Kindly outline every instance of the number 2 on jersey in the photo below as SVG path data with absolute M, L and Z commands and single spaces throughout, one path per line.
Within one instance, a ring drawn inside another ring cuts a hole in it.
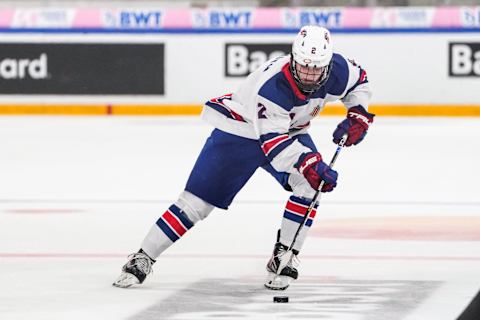
M 261 119 L 265 119 L 267 118 L 265 114 L 266 110 L 266 108 L 263 104 L 259 103 L 258 103 L 257 107 L 259 108 L 258 113 L 258 118 Z

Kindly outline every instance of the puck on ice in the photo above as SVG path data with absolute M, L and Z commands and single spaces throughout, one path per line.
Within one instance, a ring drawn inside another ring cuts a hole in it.
M 273 298 L 273 302 L 280 303 L 288 303 L 289 301 L 289 297 L 287 296 L 274 296 Z

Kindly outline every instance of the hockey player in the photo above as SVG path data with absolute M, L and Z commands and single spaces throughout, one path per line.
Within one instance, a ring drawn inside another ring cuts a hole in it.
M 292 280 L 298 277 L 298 255 L 315 215 L 314 209 L 299 233 L 293 249 L 293 256 L 282 270 L 277 270 L 289 246 L 321 181 L 325 181 L 322 192 L 332 191 L 337 183 L 337 173 L 325 163 L 307 131 L 311 121 L 328 102 L 340 99 L 347 108 L 346 118 L 333 131 L 333 142 L 338 143 L 344 134 L 349 134 L 345 146 L 357 145 L 364 138 L 374 117 L 367 109 L 371 93 L 365 71 L 355 63 L 334 52 L 330 33 L 327 29 L 317 26 L 304 26 L 294 38 L 291 54 L 272 59 L 250 74 L 236 92 L 218 97 L 207 101 L 201 117 L 215 127 L 205 144 L 194 166 L 184 189 L 177 200 L 165 211 L 151 228 L 142 243 L 139 251 L 130 256 L 114 286 L 125 288 L 143 282 L 151 270 L 156 258 L 198 222 L 206 218 L 214 208 L 228 209 L 235 196 L 259 167 L 267 171 L 287 190 L 292 192 L 285 209 L 272 256 L 267 265 L 266 288 L 279 290 L 287 288 Z

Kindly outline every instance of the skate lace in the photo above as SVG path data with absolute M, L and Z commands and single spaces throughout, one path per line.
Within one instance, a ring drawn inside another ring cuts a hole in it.
M 146 275 L 147 275 L 152 272 L 152 265 L 153 263 L 149 257 L 144 254 L 139 252 L 140 253 L 134 253 L 129 256 L 130 260 L 132 266 L 134 266 L 144 273 Z
M 284 246 L 279 246 L 278 251 L 274 253 L 275 258 L 277 258 L 281 260 L 284 255 L 285 255 L 287 251 Z
M 297 268 L 299 265 L 300 264 L 300 260 L 297 255 L 293 254 L 292 255 L 290 261 L 289 260 L 286 266 L 286 267 Z M 276 252 L 275 257 L 279 259 L 279 261 L 281 261 L 283 257 L 288 251 L 285 247 L 281 246 L 278 248 L 278 252 Z M 277 266 L 276 266 L 277 268 L 279 267 Z
M 297 255 L 293 254 L 292 257 L 287 265 L 288 266 L 292 268 L 297 268 L 300 264 L 300 260 Z

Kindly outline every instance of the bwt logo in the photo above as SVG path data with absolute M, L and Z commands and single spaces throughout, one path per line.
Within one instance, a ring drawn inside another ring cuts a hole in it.
M 42 53 L 38 59 L 20 59 L 6 58 L 0 61 L 0 78 L 7 79 L 23 79 L 28 77 L 32 79 L 44 79 L 48 77 L 47 54 Z
M 340 27 L 342 23 L 342 10 L 301 10 L 298 12 L 289 10 L 285 10 L 283 15 L 283 19 L 285 24 L 292 27 L 296 27 L 306 25 L 317 25 L 331 27 Z
M 480 26 L 480 7 L 476 8 L 461 7 L 461 18 L 462 24 L 463 26 L 472 27 L 476 27 Z
M 206 13 L 202 11 L 198 12 L 194 15 L 194 25 L 197 27 L 224 28 L 247 27 L 251 26 L 252 18 L 252 11 L 217 11 L 213 10 Z
M 162 12 L 158 11 L 121 11 L 120 14 L 120 26 L 124 28 L 143 27 L 161 27 Z
M 291 48 L 291 44 L 278 44 L 226 44 L 225 51 L 225 76 L 236 77 L 246 76 L 250 73 L 255 70 L 267 61 L 273 58 L 284 55 L 289 52 Z
M 449 75 L 453 77 L 480 77 L 480 42 L 478 43 L 449 43 Z
M 310 24 L 328 26 L 340 26 L 341 20 L 341 11 L 301 11 L 299 16 L 301 25 L 308 25 Z
M 212 11 L 210 14 L 210 27 L 230 27 L 245 26 L 249 26 L 251 22 L 251 12 L 219 12 Z
M 406 21 L 415 22 L 424 22 L 427 18 L 427 14 L 426 10 L 422 10 L 421 9 L 417 10 L 404 10 L 398 11 L 398 16 L 402 19 Z

